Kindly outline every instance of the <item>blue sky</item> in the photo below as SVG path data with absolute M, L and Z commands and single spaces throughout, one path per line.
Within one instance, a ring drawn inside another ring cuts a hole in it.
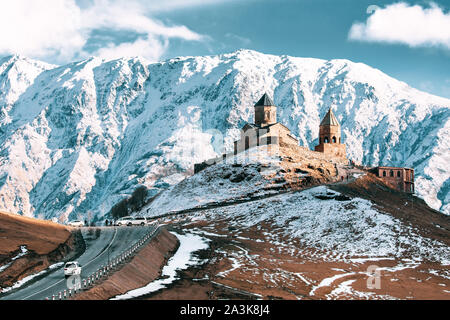
M 341 58 L 365 63 L 417 88 L 431 93 L 450 98 L 450 0 L 420 1 L 338 0 L 167 0 L 163 1 L 143 0 L 22 0 L 8 1 L 0 0 L 0 55 L 17 53 L 52 63 L 61 64 L 95 55 L 110 59 L 122 56 L 143 56 L 152 61 L 180 56 L 205 55 L 231 52 L 241 48 L 253 49 L 264 53 L 327 59 Z

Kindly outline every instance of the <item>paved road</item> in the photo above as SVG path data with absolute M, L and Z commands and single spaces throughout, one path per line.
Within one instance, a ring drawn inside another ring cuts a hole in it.
M 82 266 L 82 278 L 85 278 L 103 266 L 107 264 L 108 258 L 112 258 L 121 253 L 143 237 L 147 233 L 156 227 L 151 226 L 143 227 L 124 227 L 82 228 L 82 234 L 86 244 L 86 250 L 77 260 Z M 51 271 L 42 278 L 36 281 L 32 281 L 17 289 L 5 295 L 0 297 L 0 300 L 43 300 L 62 290 L 67 289 L 66 281 L 64 276 L 63 267 L 60 267 Z

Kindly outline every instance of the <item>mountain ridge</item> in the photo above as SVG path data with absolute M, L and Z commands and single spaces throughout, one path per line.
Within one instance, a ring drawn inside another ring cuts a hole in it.
M 60 66 L 50 65 L 19 56 L 0 59 L 0 142 L 0 208 L 26 215 L 58 217 L 63 221 L 71 217 L 104 216 L 115 203 L 128 196 L 138 185 L 145 185 L 153 195 L 191 174 L 193 165 L 230 149 L 244 123 L 253 118 L 253 105 L 266 90 L 279 107 L 279 121 L 288 126 L 303 146 L 311 148 L 317 143 L 319 120 L 331 106 L 343 128 L 343 139 L 351 159 L 369 165 L 381 164 L 414 167 L 416 171 L 416 191 L 432 207 L 449 215 L 450 170 L 446 168 L 450 146 L 445 137 L 450 134 L 450 100 L 419 91 L 369 66 L 341 59 L 328 60 L 269 55 L 247 50 L 240 50 L 233 53 L 212 56 L 175 58 L 153 64 L 141 58 L 125 58 L 109 61 L 93 58 Z M 223 147 L 220 142 L 221 134 L 224 142 Z

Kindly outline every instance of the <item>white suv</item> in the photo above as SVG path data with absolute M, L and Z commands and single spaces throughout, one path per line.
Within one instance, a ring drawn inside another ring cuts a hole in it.
M 144 217 L 137 217 L 135 218 L 134 219 L 134 223 L 132 224 L 136 225 L 145 226 L 147 223 L 147 219 Z
M 117 226 L 131 225 L 131 221 L 132 217 L 126 216 L 128 217 L 123 217 L 117 220 L 115 224 Z
M 73 261 L 71 262 L 67 262 L 64 267 L 64 273 L 65 277 L 67 277 L 75 275 L 81 275 L 81 270 L 82 272 L 81 266 L 77 261 Z
M 82 227 L 84 226 L 84 222 L 83 222 L 79 220 L 73 220 L 75 221 L 70 221 L 68 224 L 68 226 L 75 227 Z
M 147 225 L 156 226 L 160 225 L 159 224 L 159 222 L 156 218 L 156 220 L 151 220 L 151 218 L 146 218 L 147 222 Z
M 147 222 L 146 218 L 144 217 L 134 217 L 128 216 L 126 217 L 120 218 L 116 223 L 117 226 L 129 226 L 138 225 L 145 226 Z

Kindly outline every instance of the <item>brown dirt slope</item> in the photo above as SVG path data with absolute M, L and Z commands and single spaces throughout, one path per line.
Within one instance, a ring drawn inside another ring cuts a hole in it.
M 209 248 L 197 254 L 199 258 L 208 262 L 204 264 L 191 267 L 180 272 L 180 280 L 167 288 L 142 298 L 151 300 L 168 299 L 258 299 L 298 299 L 305 300 L 328 299 L 357 300 L 376 299 L 435 299 L 446 300 L 450 299 L 448 266 L 424 261 L 412 263 L 410 259 L 399 257 L 376 260 L 366 259 L 359 262 L 348 259 L 323 260 L 324 252 L 312 247 L 304 247 L 298 240 L 284 237 L 276 237 L 277 241 L 273 242 L 273 236 L 281 233 L 279 227 L 275 228 L 269 220 L 255 226 L 238 228 L 229 228 L 230 219 L 193 221 L 187 215 L 172 222 L 174 230 L 193 231 L 211 240 Z M 369 265 L 380 267 L 380 287 L 372 289 L 367 286 Z
M 59 245 L 67 240 L 71 234 L 70 229 L 64 226 L 48 221 L 40 220 L 2 212 L 0 212 L 0 256 L 6 255 L 19 249 L 21 245 L 26 245 L 28 249 L 40 255 L 48 253 L 56 249 Z
M 347 184 L 343 184 L 331 185 L 330 188 L 351 197 L 358 197 L 372 201 L 381 211 L 389 213 L 403 222 L 411 225 L 419 230 L 422 236 L 437 240 L 450 246 L 450 217 L 429 207 L 423 200 L 409 194 L 397 191 L 391 188 L 380 179 L 369 173 L 367 175 Z
M 66 227 L 52 222 L 35 219 L 12 214 L 0 212 L 0 266 L 10 265 L 0 273 L 0 289 L 7 287 L 29 275 L 43 270 L 53 263 L 57 262 L 69 253 L 73 253 L 78 237 Z M 28 251 L 26 255 L 13 261 L 11 259 L 21 252 L 20 246 L 26 246 Z
M 106 300 L 116 296 L 144 286 L 158 278 L 161 274 L 162 268 L 170 257 L 177 249 L 179 244 L 177 238 L 165 229 L 161 229 L 161 231 L 143 248 L 139 252 L 131 261 L 104 281 L 90 289 L 76 296 L 74 300 Z
M 340 257 L 332 250 L 328 252 L 315 247 L 305 247 L 299 239 L 283 236 L 280 226 L 273 225 L 272 221 L 266 220 L 254 226 L 230 227 L 230 221 L 236 217 L 224 215 L 219 219 L 200 218 L 206 210 L 193 220 L 190 214 L 168 217 L 166 222 L 171 222 L 174 229 L 178 228 L 186 232 L 192 231 L 211 240 L 209 248 L 198 254 L 199 258 L 209 262 L 181 271 L 180 280 L 171 286 L 146 297 L 146 299 L 256 299 L 255 293 L 264 299 L 437 299 L 448 300 L 450 296 L 448 289 L 450 285 L 448 266 L 436 262 L 424 261 L 413 261 L 407 253 L 401 256 L 366 257 L 361 255 Z M 449 245 L 450 237 L 450 228 L 449 217 L 428 207 L 424 201 L 411 195 L 393 190 L 381 180 L 370 173 L 355 180 L 340 182 L 332 181 L 327 186 L 349 197 L 357 197 L 369 200 L 382 212 L 389 214 L 415 229 L 424 237 L 434 239 Z M 369 288 L 369 267 L 379 267 L 380 286 L 376 288 Z M 308 163 L 301 170 L 309 170 Z M 320 164 L 312 167 L 320 168 Z

